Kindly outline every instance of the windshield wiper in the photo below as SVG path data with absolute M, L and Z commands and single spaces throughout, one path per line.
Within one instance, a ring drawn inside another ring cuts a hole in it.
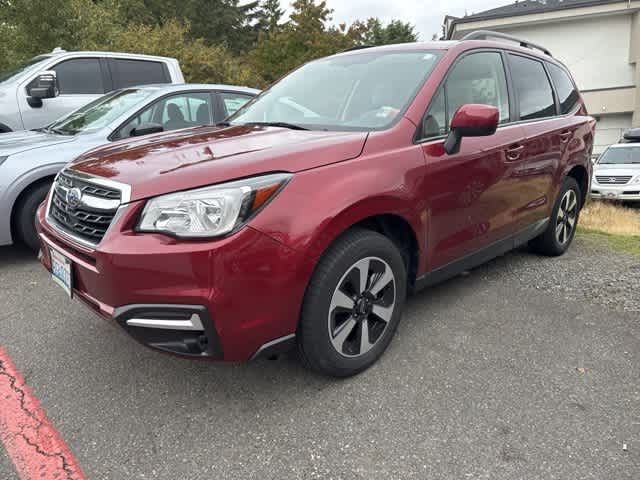
M 293 130 L 310 130 L 310 129 L 302 126 L 286 122 L 249 122 L 244 125 L 257 126 L 268 126 L 285 128 Z
M 56 128 L 51 127 L 47 129 L 49 130 L 48 131 L 56 134 L 68 136 L 71 136 L 76 135 L 74 134 L 78 132 L 72 131 L 67 131 Z

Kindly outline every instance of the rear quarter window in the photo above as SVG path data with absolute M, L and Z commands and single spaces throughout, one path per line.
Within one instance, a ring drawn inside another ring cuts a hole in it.
M 566 114 L 572 111 L 578 102 L 579 94 L 573 82 L 567 73 L 563 69 L 556 65 L 548 63 L 548 69 L 551 77 L 554 84 L 561 108 L 561 114 Z

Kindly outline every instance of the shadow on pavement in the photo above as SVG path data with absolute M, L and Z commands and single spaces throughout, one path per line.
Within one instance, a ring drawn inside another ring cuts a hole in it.
M 0 247 L 0 268 L 25 264 L 30 263 L 37 262 L 37 255 L 33 252 L 25 247 L 21 246 L 6 246 L 4 247 Z

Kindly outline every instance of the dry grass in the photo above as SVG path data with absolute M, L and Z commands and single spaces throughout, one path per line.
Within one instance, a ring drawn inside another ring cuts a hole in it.
M 613 235 L 634 236 L 640 236 L 640 208 L 628 208 L 612 203 L 596 201 L 591 201 L 586 205 L 581 214 L 580 221 L 580 227 L 586 230 L 604 233 Z
M 613 249 L 640 256 L 640 208 L 626 208 L 618 204 L 596 201 L 590 201 L 581 212 L 579 233 L 584 236 L 610 245 Z

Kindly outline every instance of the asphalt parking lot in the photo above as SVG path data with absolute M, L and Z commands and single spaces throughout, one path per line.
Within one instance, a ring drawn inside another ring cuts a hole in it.
M 523 251 L 512 253 L 476 270 L 413 297 L 389 351 L 374 368 L 355 378 L 337 382 L 309 373 L 292 356 L 244 365 L 191 362 L 145 350 L 114 326 L 88 312 L 79 302 L 70 302 L 32 257 L 18 248 L 0 248 L 0 346 L 5 348 L 90 479 L 269 479 L 299 478 L 344 479 L 640 479 L 640 287 L 640 268 L 637 261 L 580 238 L 563 259 L 542 259 Z M 0 449 L 0 479 L 17 478 L 9 457 Z

